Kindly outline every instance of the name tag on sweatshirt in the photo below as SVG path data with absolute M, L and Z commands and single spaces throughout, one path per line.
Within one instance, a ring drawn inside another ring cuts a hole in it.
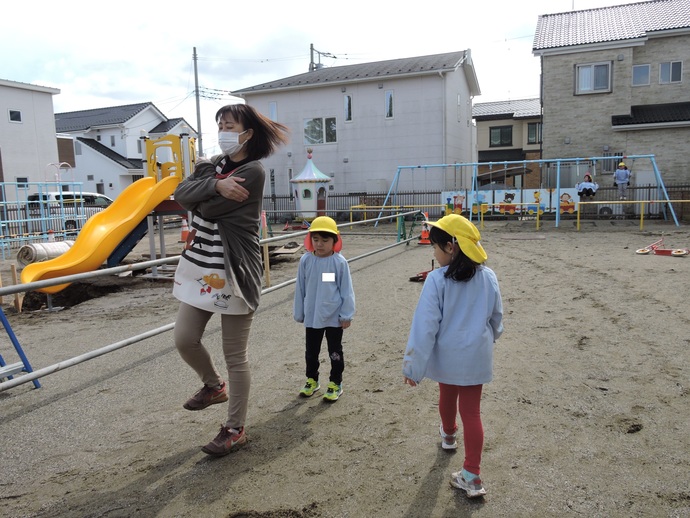
M 322 282 L 335 282 L 335 273 L 331 273 L 326 272 L 322 273 Z

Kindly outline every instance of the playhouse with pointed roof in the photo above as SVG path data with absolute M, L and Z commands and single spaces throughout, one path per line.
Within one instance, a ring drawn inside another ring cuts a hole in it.
M 307 148 L 307 161 L 305 166 L 301 173 L 290 181 L 295 198 L 297 217 L 301 219 L 309 221 L 317 217 L 326 215 L 326 211 L 328 192 L 328 185 L 331 180 L 331 178 L 319 170 L 313 162 L 312 157 L 312 148 Z

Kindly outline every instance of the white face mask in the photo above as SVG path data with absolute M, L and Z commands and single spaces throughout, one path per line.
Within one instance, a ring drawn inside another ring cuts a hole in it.
M 230 157 L 234 156 L 242 147 L 244 143 L 239 144 L 239 136 L 247 131 L 246 129 L 244 132 L 240 133 L 228 131 L 220 131 L 218 134 L 218 143 L 220 148 L 223 153 Z

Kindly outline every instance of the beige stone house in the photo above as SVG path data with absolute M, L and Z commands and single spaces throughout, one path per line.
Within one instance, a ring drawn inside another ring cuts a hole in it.
M 540 186 L 540 176 L 538 168 L 531 164 L 526 167 L 515 164 L 500 164 L 500 162 L 512 162 L 526 160 L 537 160 L 541 158 L 541 103 L 539 98 L 499 101 L 474 104 L 472 112 L 476 124 L 478 163 L 492 162 L 491 166 L 480 165 L 478 169 L 478 181 L 481 186 L 493 184 L 521 188 L 536 188 Z
M 688 143 L 690 139 L 690 77 L 688 69 L 690 62 L 690 2 L 686 0 L 656 0 L 645 2 L 539 16 L 533 44 L 533 54 L 541 59 L 542 81 L 543 137 L 542 158 L 591 157 L 609 158 L 595 163 L 597 174 L 610 174 L 623 156 L 653 154 L 665 183 L 690 181 L 690 169 L 688 165 Z M 648 181 L 653 182 L 653 169 L 650 160 L 641 159 L 632 165 L 635 171 L 633 177 L 638 184 Z

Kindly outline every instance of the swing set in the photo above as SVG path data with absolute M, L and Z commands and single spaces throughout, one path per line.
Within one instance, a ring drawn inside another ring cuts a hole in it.
M 408 172 L 414 177 L 415 173 L 424 172 L 425 186 L 427 173 L 434 172 L 448 175 L 448 169 L 453 170 L 453 178 L 446 178 L 444 183 L 453 187 L 441 193 L 440 204 L 446 208 L 446 212 L 466 212 L 470 220 L 487 212 L 498 214 L 510 213 L 529 214 L 555 213 L 555 226 L 560 227 L 561 214 L 579 212 L 579 203 L 590 205 L 601 205 L 599 214 L 610 215 L 618 205 L 622 205 L 633 213 L 636 205 L 643 211 L 646 203 L 650 212 L 656 210 L 666 219 L 671 218 L 677 227 L 679 222 L 653 154 L 640 155 L 545 159 L 516 161 L 482 162 L 405 166 L 398 166 L 382 206 L 399 207 L 398 193 L 401 176 Z M 634 165 L 648 161 L 650 168 L 644 172 L 656 193 L 653 200 L 635 200 L 623 201 L 603 200 L 576 202 L 578 196 L 572 179 L 580 176 L 580 169 L 586 170 L 595 180 L 612 179 L 610 171 L 597 174 L 597 167 L 623 160 L 631 165 L 631 172 Z M 541 187 L 533 189 L 503 185 L 499 190 L 493 182 L 490 189 L 483 188 L 479 181 L 502 173 L 503 179 L 546 168 L 546 174 L 540 181 Z M 512 211 L 506 211 L 506 200 L 510 201 Z M 478 172 L 480 167 L 490 172 Z M 495 168 L 500 172 L 491 173 Z

